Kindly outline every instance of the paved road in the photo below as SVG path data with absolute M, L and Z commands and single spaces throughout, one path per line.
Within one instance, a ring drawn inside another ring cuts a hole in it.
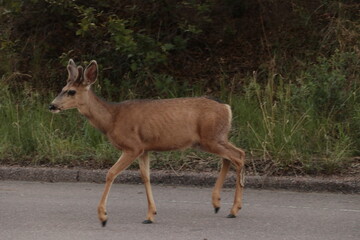
M 49 183 L 0 181 L 0 240 L 51 240 L 102 239 L 124 239 L 128 240 L 137 239 L 166 239 L 217 240 L 246 239 L 250 240 L 265 239 L 287 240 L 298 239 L 315 240 L 313 239 L 335 240 L 360 239 L 360 195 L 352 195 L 321 193 L 302 193 L 282 191 L 246 190 L 244 197 L 244 207 L 237 219 L 226 219 L 233 197 L 233 190 L 225 190 L 222 196 L 223 202 L 222 208 L 218 214 L 214 214 L 210 201 L 211 189 L 206 188 L 174 187 L 154 186 L 154 194 L 158 212 L 155 223 L 148 225 L 141 224 L 146 214 L 146 198 L 143 185 L 132 185 L 114 184 L 110 194 L 108 207 L 109 219 L 107 227 L 102 228 L 96 214 L 96 207 L 103 188 L 103 184 L 81 183 Z

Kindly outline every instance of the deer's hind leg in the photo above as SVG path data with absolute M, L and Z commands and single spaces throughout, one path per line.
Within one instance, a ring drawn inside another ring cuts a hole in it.
M 218 213 L 218 212 L 220 208 L 220 199 L 221 201 L 220 193 L 230 167 L 230 163 L 231 163 L 229 160 L 224 158 L 223 160 L 222 158 L 222 166 L 218 177 L 214 188 L 212 194 L 212 204 L 216 213 Z
M 145 186 L 148 204 L 148 211 L 146 219 L 142 222 L 145 224 L 153 223 L 154 219 L 154 216 L 157 214 L 151 186 L 150 181 L 150 163 L 147 151 L 141 155 L 139 159 L 140 173 Z
M 226 217 L 230 218 L 234 218 L 242 207 L 242 200 L 244 185 L 244 181 L 245 173 L 244 171 L 245 155 L 244 151 L 232 145 L 231 143 L 222 141 L 218 142 L 211 141 L 201 145 L 204 150 L 218 155 L 223 158 L 228 160 L 229 162 L 223 160 L 223 165 L 218 179 L 216 183 L 213 191 L 212 200 L 216 213 L 219 209 L 220 205 L 220 191 L 222 186 L 225 179 L 225 176 L 229 168 L 230 162 L 236 167 L 236 187 L 233 206 L 230 212 L 230 214 Z
M 230 159 L 235 166 L 236 168 L 236 187 L 233 206 L 231 210 L 229 215 L 226 217 L 231 218 L 235 218 L 238 212 L 242 207 L 243 189 L 244 191 L 245 181 L 245 167 L 244 169 L 245 161 L 245 153 L 242 149 L 237 148 L 230 143 L 223 144 L 227 150 L 233 154 L 232 158 L 230 158 Z

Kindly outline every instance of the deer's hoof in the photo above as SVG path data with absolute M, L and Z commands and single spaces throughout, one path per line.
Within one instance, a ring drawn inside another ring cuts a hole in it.
M 226 217 L 229 218 L 235 218 L 237 217 L 233 214 L 230 214 Z
M 145 220 L 141 223 L 146 224 L 152 224 L 154 222 L 150 220 Z
M 107 222 L 107 220 L 103 220 L 105 221 L 102 221 L 102 227 L 105 227 Z
M 215 214 L 218 213 L 219 209 L 220 211 L 220 207 L 216 207 L 215 209 L 214 207 L 215 213 Z

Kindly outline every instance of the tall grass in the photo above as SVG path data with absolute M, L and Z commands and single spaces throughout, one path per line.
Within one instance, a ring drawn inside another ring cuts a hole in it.
M 294 92 L 292 84 L 288 84 L 283 87 L 281 83 L 276 85 L 276 90 L 274 84 L 275 78 L 271 77 L 266 86 L 262 88 L 256 81 L 255 76 L 247 91 L 248 97 L 233 99 L 233 103 L 235 115 L 235 127 L 236 131 L 232 138 L 241 146 L 247 146 L 248 150 L 249 167 L 254 171 L 263 174 L 276 174 L 284 172 L 296 174 L 297 173 L 332 173 L 339 172 L 350 160 L 350 156 L 355 153 L 357 139 L 352 138 L 351 125 L 356 124 L 353 120 L 342 122 L 335 121 L 332 116 L 321 116 L 319 112 L 314 110 L 314 105 L 310 103 L 306 105 L 302 106 L 303 110 L 296 109 L 298 102 L 294 102 Z
M 234 79 L 230 85 L 222 84 L 217 96 L 232 105 L 233 113 L 233 127 L 230 138 L 236 145 L 245 149 L 247 153 L 247 167 L 255 174 L 286 174 L 323 173 L 330 174 L 338 172 L 349 164 L 353 156 L 359 155 L 360 143 L 360 112 L 359 79 L 353 76 L 359 76 L 360 62 L 354 54 L 338 52 L 328 59 L 320 59 L 313 65 L 293 79 L 285 79 L 273 69 L 269 69 L 264 76 L 256 72 L 245 79 Z M 85 119 L 74 109 L 55 115 L 47 111 L 47 105 L 54 96 L 41 94 L 25 84 L 18 86 L 11 83 L 14 76 L 2 77 L 0 85 L 1 120 L 0 133 L 0 162 L 9 164 L 56 165 L 97 167 L 109 167 L 121 154 L 112 147 L 98 131 L 90 126 Z M 177 171 L 184 170 L 216 170 L 219 166 L 218 158 L 208 154 L 194 151 L 153 153 L 153 167 Z M 194 86 L 177 83 L 174 79 L 159 75 L 156 88 L 159 96 L 176 97 L 205 94 L 201 84 Z M 246 82 L 241 91 L 234 85 L 238 82 Z M 349 71 L 348 65 L 354 65 L 353 71 Z
M 47 111 L 47 107 L 53 96 L 44 96 L 38 93 L 33 89 L 22 86 L 20 90 L 10 84 L 5 84 L 5 78 L 3 77 L 0 88 L 0 106 L 1 112 L 0 119 L 1 123 L 0 130 L 1 137 L 0 142 L 0 154 L 2 162 L 12 164 L 16 163 L 21 164 L 42 165 L 40 164 L 53 165 L 80 165 L 85 163 L 78 163 L 88 161 L 92 163 L 95 161 L 98 166 L 114 161 L 114 150 L 106 143 L 101 135 L 94 129 L 87 124 L 77 112 L 72 111 L 56 116 Z
M 259 83 L 256 72 L 251 78 L 245 92 L 245 98 L 239 98 L 233 105 L 237 113 L 246 112 L 240 115 L 236 122 L 240 132 L 237 136 L 246 139 L 242 145 L 246 145 L 250 151 L 250 159 L 254 159 L 251 163 L 254 170 L 261 169 L 270 174 L 284 171 L 298 173 L 332 173 L 339 172 L 344 167 L 351 162 L 351 157 L 359 154 L 359 107 L 360 103 L 359 92 L 359 81 L 360 67 L 359 56 L 355 53 L 341 53 L 337 51 L 329 58 L 319 58 L 317 62 L 304 71 L 299 73 L 295 80 L 287 79 L 276 73 L 273 69 L 269 69 L 264 85 Z M 244 141 L 240 138 L 238 142 Z

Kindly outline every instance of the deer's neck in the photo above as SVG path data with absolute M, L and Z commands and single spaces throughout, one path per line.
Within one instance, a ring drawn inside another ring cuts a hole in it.
M 78 106 L 78 108 L 79 112 L 87 118 L 91 124 L 92 125 L 98 129 L 103 133 L 105 134 L 109 131 L 111 130 L 113 121 L 112 122 L 113 117 L 113 113 L 114 109 L 113 108 L 110 104 L 96 96 L 94 92 L 90 90 L 89 89 L 87 97 L 82 105 Z

